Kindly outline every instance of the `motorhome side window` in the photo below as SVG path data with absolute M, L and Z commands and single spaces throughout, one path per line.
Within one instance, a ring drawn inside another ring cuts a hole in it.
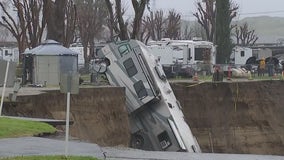
M 5 50 L 5 56 L 8 56 L 9 55 L 8 50 Z
M 133 76 L 138 72 L 132 59 L 133 58 L 129 58 L 123 62 L 123 64 L 126 70 L 129 77 L 132 77 Z
M 130 52 L 130 48 L 128 44 L 123 44 L 125 45 L 122 45 L 118 47 L 118 51 L 120 52 L 121 57 L 122 57 Z
M 241 51 L 241 57 L 244 57 L 245 55 L 245 51 Z
M 192 59 L 191 54 L 191 50 L 192 49 L 188 48 L 188 60 L 191 60 Z
M 145 87 L 142 81 L 141 80 L 139 81 L 134 84 L 134 88 L 138 97 L 139 98 L 143 98 L 147 96 L 147 92 Z
M 202 61 L 203 59 L 203 53 L 204 49 L 202 48 L 195 48 L 195 55 L 194 60 L 197 60 Z

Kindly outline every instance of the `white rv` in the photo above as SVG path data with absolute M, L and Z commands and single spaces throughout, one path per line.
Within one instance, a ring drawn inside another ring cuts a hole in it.
M 209 74 L 213 71 L 213 65 L 216 61 L 216 49 L 212 42 L 205 41 L 185 40 L 176 40 L 164 39 L 161 41 L 150 41 L 148 44 L 148 48 L 152 51 L 151 53 L 160 61 L 167 76 L 169 78 L 177 76 L 181 76 L 190 78 L 198 71 L 204 71 Z
M 77 45 L 73 45 L 70 47 L 68 48 L 71 49 L 73 51 L 78 53 L 78 66 L 79 68 L 84 67 L 85 62 L 84 53 L 83 46 Z M 89 50 L 90 49 L 86 50 L 89 51 Z
M 206 53 L 210 54 L 208 58 L 210 57 L 210 62 L 211 64 L 215 64 L 216 60 L 216 51 L 215 47 L 212 42 L 205 41 L 183 40 L 176 40 L 164 39 L 160 41 L 151 41 L 148 43 L 148 47 L 152 50 L 152 52 L 157 59 L 159 59 L 162 65 L 171 65 L 176 63 L 177 62 L 182 62 L 182 64 L 194 64 L 205 61 L 204 60 L 205 56 Z
M 247 47 L 246 47 L 237 46 L 233 48 L 232 53 L 230 56 L 230 63 L 238 65 L 242 65 L 246 64 L 247 59 L 253 56 L 252 49 Z
M 126 103 L 129 116 L 132 137 L 131 144 L 132 147 L 146 150 L 200 152 L 200 148 L 188 125 L 185 121 L 181 107 L 174 94 L 166 78 L 161 65 L 151 53 L 152 51 L 141 42 L 134 40 L 130 40 L 128 41 L 124 41 L 111 43 L 102 48 L 98 54 L 98 56 L 101 60 L 94 67 L 98 73 L 105 73 L 111 85 L 125 87 L 126 97 Z

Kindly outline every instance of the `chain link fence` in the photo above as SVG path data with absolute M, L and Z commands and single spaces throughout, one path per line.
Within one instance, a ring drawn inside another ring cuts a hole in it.
M 264 69 L 260 69 L 259 65 L 257 64 L 244 64 L 246 65 L 240 64 L 206 64 L 201 63 L 197 64 L 183 64 L 167 65 L 163 65 L 163 68 L 167 78 L 193 78 L 196 76 L 207 79 L 213 79 L 214 81 L 214 73 L 218 72 L 218 75 L 219 73 L 221 77 L 220 81 L 223 77 L 232 78 L 255 78 L 259 77 L 260 79 L 264 77 L 269 78 L 282 78 L 283 66 L 280 64 L 274 65 L 276 64 L 266 64 Z

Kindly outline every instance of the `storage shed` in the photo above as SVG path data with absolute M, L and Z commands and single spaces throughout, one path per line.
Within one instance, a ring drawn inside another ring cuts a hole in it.
M 59 85 L 60 81 L 60 74 L 65 73 L 69 71 L 73 72 L 78 70 L 78 53 L 64 47 L 59 43 L 53 40 L 47 40 L 37 47 L 27 51 L 25 51 L 25 61 L 26 63 L 24 69 L 24 73 L 27 81 L 31 81 L 32 84 L 53 85 Z

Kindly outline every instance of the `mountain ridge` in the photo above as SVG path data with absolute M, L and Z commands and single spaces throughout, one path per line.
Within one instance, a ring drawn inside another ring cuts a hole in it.
M 247 17 L 237 20 L 233 20 L 232 24 L 242 25 L 243 24 L 246 22 L 248 23 L 249 27 L 250 30 L 254 29 L 255 31 L 255 33 L 259 38 L 256 43 L 278 43 L 282 38 L 284 41 L 284 17 L 277 17 L 263 16 L 260 16 L 256 17 Z M 182 26 L 186 26 L 186 24 L 189 24 L 192 28 L 195 24 L 196 26 L 197 21 L 183 21 L 182 24 Z
M 280 39 L 284 38 L 284 17 L 276 17 L 264 16 L 260 16 L 258 17 L 248 17 L 241 19 L 243 20 L 235 21 L 235 23 L 240 25 L 246 22 L 249 24 L 250 29 L 254 29 L 256 34 L 259 38 L 258 43 L 271 43 L 276 42 Z

